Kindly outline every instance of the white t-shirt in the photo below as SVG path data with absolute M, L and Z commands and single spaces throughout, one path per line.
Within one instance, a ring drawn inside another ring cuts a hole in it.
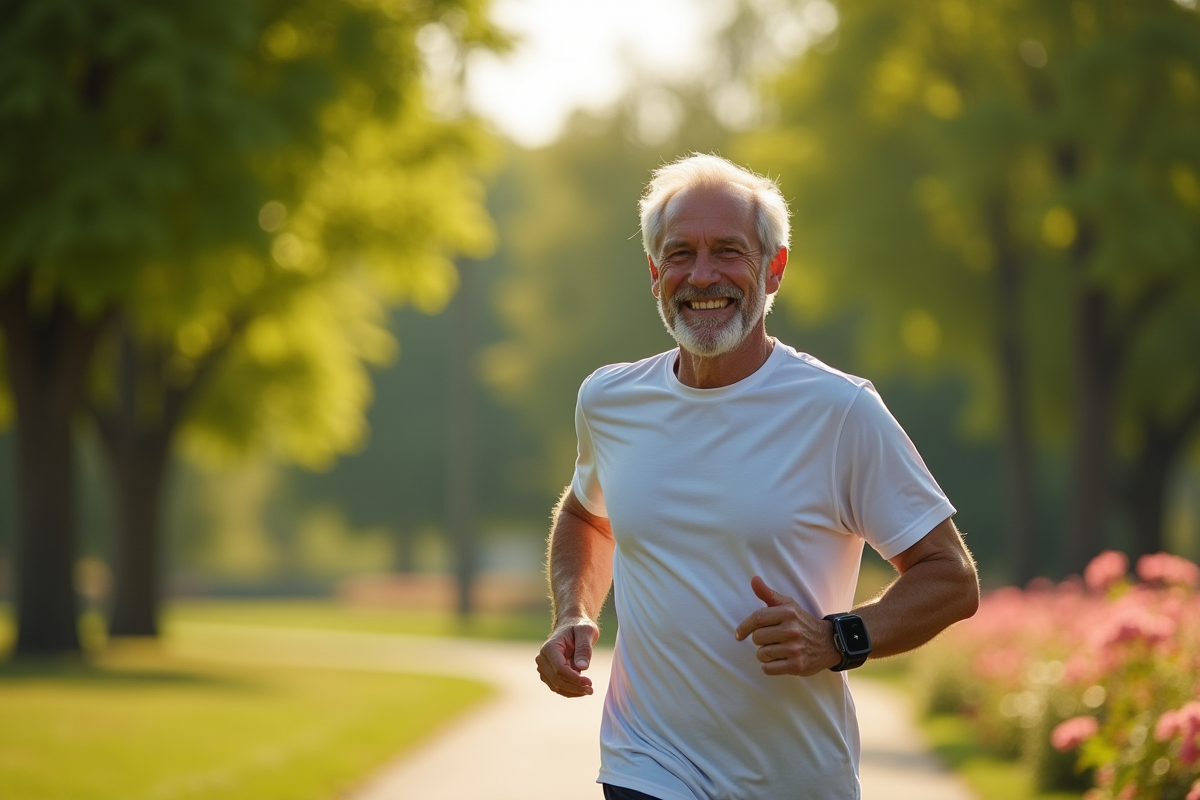
M 576 416 L 579 455 L 573 480 L 573 493 L 591 513 L 609 518 L 615 539 L 614 598 L 620 626 L 601 730 L 602 762 L 599 780 L 666 799 L 843 800 L 859 797 L 857 719 L 844 674 L 827 671 L 809 678 L 764 675 L 751 641 L 735 641 L 735 626 L 762 604 L 749 585 L 753 574 L 818 617 L 851 609 L 864 540 L 887 559 L 903 552 L 955 511 L 869 382 L 837 371 L 777 341 L 764 366 L 737 384 L 706 391 L 687 387 L 674 375 L 676 349 L 636 363 L 598 369 L 581 385 Z

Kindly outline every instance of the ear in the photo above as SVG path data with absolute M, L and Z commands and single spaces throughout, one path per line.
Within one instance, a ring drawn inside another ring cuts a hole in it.
M 769 272 L 767 276 L 766 289 L 768 294 L 772 294 L 778 291 L 783 278 L 788 259 L 789 253 L 787 247 L 781 247 L 769 264 Z
M 647 255 L 647 260 L 652 280 L 651 287 L 653 296 L 657 298 L 659 297 L 659 288 L 660 274 L 658 269 L 654 262 L 653 257 Z

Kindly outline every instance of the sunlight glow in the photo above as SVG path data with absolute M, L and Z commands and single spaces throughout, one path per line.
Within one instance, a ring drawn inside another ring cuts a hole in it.
M 648 74 L 667 80 L 679 80 L 704 68 L 710 34 L 724 21 L 725 3 L 709 0 L 497 0 L 492 17 L 503 28 L 521 38 L 511 53 L 503 57 L 479 52 L 469 60 L 467 72 L 467 101 L 471 108 L 493 122 L 501 132 L 527 148 L 548 144 L 557 136 L 572 110 L 580 108 L 598 111 L 614 103 L 639 76 Z M 647 135 L 654 136 L 665 120 L 647 120 Z

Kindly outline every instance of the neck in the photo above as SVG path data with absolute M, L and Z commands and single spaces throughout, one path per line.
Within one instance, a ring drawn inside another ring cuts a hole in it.
M 765 325 L 760 323 L 737 347 L 720 355 L 705 357 L 680 348 L 680 354 L 676 366 L 676 374 L 681 383 L 692 388 L 705 389 L 719 388 L 733 384 L 751 375 L 765 363 L 774 348 L 775 340 L 766 334 Z

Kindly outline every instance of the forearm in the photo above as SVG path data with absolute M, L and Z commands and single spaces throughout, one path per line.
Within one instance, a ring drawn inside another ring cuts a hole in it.
M 611 586 L 614 542 L 607 520 L 592 515 L 583 508 L 568 487 L 554 511 L 547 557 L 549 585 L 552 604 L 552 630 L 583 618 L 596 621 Z
M 901 559 L 892 561 L 901 569 L 901 575 L 877 597 L 855 610 L 863 619 L 872 641 L 872 657 L 888 657 L 912 650 L 928 642 L 950 625 L 973 615 L 979 604 L 979 585 L 974 563 L 952 523 L 948 520 L 930 533 L 931 537 L 941 540 L 944 545 L 931 554 L 907 564 Z

